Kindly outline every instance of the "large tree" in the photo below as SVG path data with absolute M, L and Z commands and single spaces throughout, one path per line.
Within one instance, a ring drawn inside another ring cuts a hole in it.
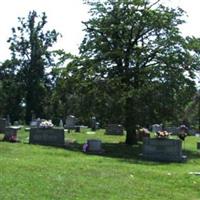
M 9 115 L 11 122 L 13 122 L 16 120 L 22 119 L 23 117 L 23 103 L 22 98 L 23 100 L 23 94 L 21 90 L 20 91 L 21 85 L 21 84 L 17 77 L 15 73 L 15 64 L 17 64 L 9 60 L 6 60 L 5 62 L 0 65 L 0 95 L 0 116 L 6 117 Z
M 200 132 L 200 91 L 197 91 L 197 92 L 193 97 L 192 101 L 189 102 L 185 109 L 184 115 L 185 113 L 184 117 L 189 123 L 191 125 L 194 127 L 198 128 Z
M 24 100 L 26 111 L 26 122 L 30 121 L 33 114 L 38 117 L 44 117 L 44 111 L 46 104 L 51 83 L 49 73 L 50 67 L 53 66 L 53 59 L 51 49 L 52 45 L 57 41 L 58 34 L 55 30 L 49 31 L 45 31 L 45 26 L 47 22 L 47 18 L 44 12 L 41 16 L 34 11 L 30 12 L 27 19 L 23 18 L 19 18 L 19 26 L 16 28 L 12 28 L 12 37 L 9 38 L 10 48 L 12 56 L 12 61 L 15 61 L 16 65 L 14 66 L 18 79 L 22 84 L 21 90 L 25 91 L 24 92 Z
M 84 22 L 86 34 L 80 47 L 80 51 L 82 62 L 81 66 L 79 70 L 93 81 L 101 79 L 103 81 L 109 80 L 116 84 L 116 91 L 123 92 L 120 96 L 124 112 L 124 124 L 127 132 L 126 143 L 131 144 L 136 143 L 136 128 L 138 124 L 143 126 L 145 115 L 149 113 L 151 109 L 145 94 L 154 95 L 147 92 L 150 91 L 158 96 L 157 101 L 160 106 L 159 108 L 164 109 L 168 116 L 172 110 L 172 102 L 176 100 L 177 93 L 185 86 L 193 85 L 193 81 L 189 81 L 188 77 L 193 77 L 193 72 L 196 62 L 193 62 L 193 58 L 190 51 L 187 47 L 187 41 L 180 35 L 179 27 L 183 22 L 182 17 L 184 13 L 180 8 L 174 9 L 161 5 L 159 0 L 155 1 L 141 0 L 110 0 L 100 1 L 94 0 L 86 2 L 91 6 L 91 18 L 86 22 Z M 164 94 L 153 89 L 162 88 L 166 90 Z M 186 71 L 188 76 L 185 76 Z

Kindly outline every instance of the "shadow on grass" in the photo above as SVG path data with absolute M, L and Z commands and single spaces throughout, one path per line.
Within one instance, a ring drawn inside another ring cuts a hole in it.
M 146 165 L 167 164 L 164 162 L 158 162 L 148 161 L 144 160 L 140 154 L 141 154 L 142 150 L 142 143 L 140 142 L 136 145 L 131 146 L 121 142 L 122 143 L 110 143 L 106 142 L 102 144 L 103 151 L 99 153 L 97 152 L 92 153 L 90 152 L 86 154 L 90 156 L 97 155 L 105 157 L 115 158 L 118 159 L 123 162 L 137 163 L 140 164 L 142 163 Z M 64 149 L 75 152 L 80 152 L 84 153 L 83 150 L 83 144 L 72 140 L 73 141 L 69 141 L 65 144 Z M 200 160 L 200 151 L 196 151 L 186 150 L 187 149 L 183 150 L 183 155 L 187 155 L 187 161 L 196 159 Z M 45 145 L 46 147 L 55 148 L 64 148 L 62 147 L 56 147 Z M 26 141 L 21 141 L 21 143 L 26 144 L 30 144 Z
M 105 157 L 115 158 L 121 160 L 119 161 L 134 163 L 143 163 L 145 162 L 147 164 L 150 163 L 152 164 L 152 162 L 146 162 L 143 160 L 141 156 L 140 157 L 141 149 L 141 144 L 131 146 L 124 143 L 103 143 L 102 146 L 103 151 L 99 153 L 97 152 L 87 152 L 86 154 L 90 156 L 97 155 Z M 77 143 L 76 142 L 74 143 L 66 146 L 66 148 L 67 150 L 79 152 L 83 152 L 83 144 Z
M 125 144 L 126 143 L 104 143 L 102 144 L 103 152 L 99 153 L 95 153 L 88 152 L 87 155 L 97 155 L 105 157 L 116 158 L 120 160 L 126 162 L 142 164 L 141 163 L 148 165 L 149 163 L 150 165 L 155 164 L 153 165 L 160 164 L 169 164 L 172 162 L 156 162 L 144 160 L 141 155 L 142 149 L 142 143 L 140 143 L 137 145 L 130 146 Z M 199 159 L 200 161 L 200 152 L 196 151 L 184 150 L 182 155 L 186 155 L 188 161 L 194 159 Z M 79 152 L 83 152 L 83 144 L 82 144 L 75 142 L 66 146 L 65 149 L 72 151 Z
M 183 154 L 187 156 L 188 160 L 197 159 L 199 159 L 200 161 L 200 151 L 193 151 L 187 150 L 183 150 Z

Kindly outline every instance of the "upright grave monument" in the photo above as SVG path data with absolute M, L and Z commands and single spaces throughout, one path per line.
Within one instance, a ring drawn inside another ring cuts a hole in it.
M 106 128 L 105 134 L 112 135 L 123 135 L 124 134 L 123 131 L 123 126 L 120 124 L 108 124 Z
M 5 129 L 7 125 L 7 120 L 4 118 L 0 118 L 0 133 L 4 133 L 5 131 Z
M 51 120 L 44 120 L 36 127 L 32 127 L 30 130 L 29 143 L 32 144 L 37 144 L 55 146 L 64 146 L 65 143 L 64 130 L 63 128 L 54 128 L 52 123 Z
M 48 145 L 51 146 L 57 146 L 61 147 L 64 146 L 65 141 L 64 138 L 64 129 L 58 128 L 31 128 L 30 130 L 29 143 L 32 144 Z
M 71 130 L 75 130 L 76 132 L 80 132 L 80 126 L 76 125 L 77 121 L 78 121 L 76 117 L 72 115 L 68 115 L 70 116 L 67 116 L 66 121 L 64 127 L 66 130 L 67 128 L 69 133 L 70 131 Z
M 156 138 L 144 138 L 143 142 L 142 151 L 143 158 L 147 160 L 157 161 L 172 162 L 182 162 L 186 160 L 186 155 L 185 157 L 182 153 L 182 141 L 178 139 Z

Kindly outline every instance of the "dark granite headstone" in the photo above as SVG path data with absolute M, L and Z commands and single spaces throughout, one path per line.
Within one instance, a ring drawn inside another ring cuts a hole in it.
M 102 151 L 102 145 L 101 140 L 95 139 L 91 139 L 87 140 L 88 147 L 87 151 L 92 152 L 98 152 Z
M 112 135 L 123 135 L 123 129 L 122 125 L 118 124 L 108 124 L 108 126 L 106 128 L 105 134 Z
M 53 146 L 64 146 L 64 129 L 56 128 L 31 128 L 30 130 L 29 143 L 34 144 L 48 145 Z
M 98 122 L 96 122 L 96 129 L 99 129 L 100 127 L 100 123 Z
M 9 126 L 11 126 L 10 117 L 10 115 L 7 115 L 6 121 L 6 125 Z
M 68 116 L 67 116 L 64 127 L 66 130 L 67 128 L 69 133 L 71 129 L 72 130 L 75 130 L 75 132 L 80 132 L 80 128 L 81 126 L 80 125 L 76 125 L 78 121 L 78 120 L 75 116 L 71 115 L 70 115 Z
M 166 127 L 165 126 L 164 131 L 166 131 L 172 134 L 172 135 L 176 135 L 178 132 L 178 128 L 174 126 L 170 127 Z
M 69 129 L 73 129 L 76 124 L 77 120 L 75 116 L 71 115 L 67 116 L 65 124 L 65 128 Z
M 200 149 L 200 142 L 197 142 L 197 149 Z
M 3 140 L 5 141 L 9 141 L 13 142 L 17 141 L 17 131 L 21 128 L 18 126 L 15 126 L 11 127 L 6 127 L 5 130 L 5 134 Z
M 92 131 L 96 131 L 96 117 L 94 116 L 92 117 L 91 118 L 91 129 Z
M 182 153 L 182 142 L 181 140 L 173 139 L 163 139 L 151 138 L 153 139 L 148 138 L 144 138 L 143 143 L 143 158 L 149 160 L 155 161 L 174 162 L 181 162 L 185 160 L 187 156 L 183 156 Z
M 14 121 L 13 125 L 15 126 L 19 126 L 19 121 Z
M 40 124 L 42 121 L 39 117 L 38 119 L 35 119 L 30 122 L 30 127 L 33 128 L 39 128 Z
M 7 125 L 7 120 L 4 118 L 0 118 L 0 133 L 4 133 L 5 131 L 5 129 Z

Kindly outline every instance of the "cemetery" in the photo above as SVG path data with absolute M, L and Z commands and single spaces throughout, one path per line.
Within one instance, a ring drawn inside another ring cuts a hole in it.
M 101 0 L 80 1 L 87 7 L 87 15 L 76 28 L 81 28 L 84 34 L 72 34 L 75 27 L 74 19 L 84 14 L 79 9 L 79 1 L 61 1 L 57 2 L 29 1 L 27 5 L 37 4 L 40 9 L 45 8 L 44 12 L 38 13 L 34 10 L 27 12 L 27 16 L 18 16 L 16 23 L 12 27 L 7 39 L 7 48 L 10 52 L 8 57 L 0 62 L 0 200 L 133 200 L 200 200 L 200 54 L 200 38 L 183 34 L 181 27 L 186 21 L 187 12 L 169 2 L 169 6 L 160 0 Z M 69 43 L 64 41 L 61 33 L 47 25 L 48 19 L 45 11 L 49 5 L 53 6 L 49 11 L 53 16 L 53 24 L 59 16 L 59 24 L 70 34 L 67 38 Z M 14 6 L 9 6 L 2 15 L 10 14 L 5 19 L 11 19 Z M 68 52 L 66 48 L 70 49 L 70 42 L 76 43 L 77 52 Z M 23 12 L 16 7 L 26 8 L 18 0 L 16 5 L 15 11 Z M 70 11 L 73 16 L 64 18 Z M 70 6 L 76 2 L 74 11 Z M 80 44 L 77 44 L 79 38 L 76 36 L 81 36 Z M 61 38 L 63 41 L 56 44 Z
M 29 131 L 25 131 L 27 125 L 17 131 L 18 142 L 14 144 L 8 141 L 3 141 L 4 134 L 0 133 L 0 148 L 1 170 L 0 172 L 2 184 L 9 184 L 11 188 L 15 188 L 15 194 L 11 191 L 6 194 L 9 200 L 14 195 L 25 195 L 29 198 L 35 199 L 39 198 L 52 199 L 56 198 L 65 199 L 65 195 L 69 197 L 68 199 L 73 199 L 74 195 L 84 199 L 101 185 L 101 191 L 96 195 L 96 199 L 109 198 L 114 195 L 115 199 L 131 199 L 132 195 L 136 195 L 137 199 L 148 199 L 149 194 L 155 200 L 159 194 L 159 199 L 166 199 L 169 195 L 169 191 L 173 193 L 174 199 L 186 199 L 189 191 L 194 199 L 198 197 L 199 193 L 198 185 L 200 184 L 200 180 L 198 175 L 200 163 L 200 151 L 199 147 L 200 141 L 200 136 L 189 136 L 185 138 L 185 146 L 183 146 L 182 141 L 178 136 L 172 135 L 166 138 L 157 138 L 154 132 L 149 131 L 150 136 L 143 138 L 143 141 L 138 141 L 138 145 L 128 146 L 124 144 L 125 135 L 111 135 L 105 134 L 105 129 L 99 129 L 92 135 L 85 134 L 91 129 L 89 128 L 81 129 L 81 133 L 77 134 L 74 129 L 69 132 L 59 127 L 32 127 Z M 157 189 L 157 186 L 166 188 L 161 191 Z M 25 190 L 38 191 L 31 194 Z M 125 193 L 119 192 L 123 190 L 128 190 Z M 104 194 L 107 190 L 109 184 L 109 192 Z M 72 189 L 75 195 L 70 194 Z M 67 145 L 68 141 L 74 141 Z M 120 183 L 116 188 L 116 183 Z M 30 173 L 32 174 L 30 181 Z M 151 190 L 147 189 L 151 186 Z M 175 189 L 179 186 L 179 190 Z

